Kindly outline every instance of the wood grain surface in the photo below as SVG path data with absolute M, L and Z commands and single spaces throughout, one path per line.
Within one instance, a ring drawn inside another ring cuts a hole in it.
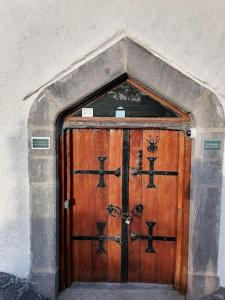
M 189 198 L 190 176 L 190 164 L 191 142 L 186 137 L 183 131 L 152 129 L 130 129 L 129 134 L 129 189 L 128 210 L 131 215 L 133 206 L 141 203 L 144 207 L 142 215 L 134 218 L 128 228 L 128 282 L 149 282 L 173 284 L 175 288 L 185 293 L 187 283 Z M 105 254 L 96 253 L 100 242 L 87 240 L 72 240 L 72 236 L 98 236 L 97 222 L 105 223 L 104 236 L 110 236 L 121 235 L 122 221 L 120 217 L 113 217 L 108 214 L 106 208 L 110 204 L 116 205 L 122 209 L 123 176 L 117 177 L 112 174 L 104 176 L 105 188 L 98 187 L 99 174 L 72 174 L 71 170 L 99 170 L 99 156 L 107 157 L 104 164 L 105 170 L 123 169 L 123 129 L 66 129 L 60 140 L 60 262 L 60 286 L 62 290 L 73 281 L 80 282 L 97 281 L 120 282 L 122 265 L 121 258 L 121 245 L 113 241 L 104 241 Z M 178 176 L 154 175 L 155 188 L 147 188 L 150 176 L 145 174 L 133 176 L 131 172 L 132 168 L 138 168 L 138 153 L 141 149 L 142 153 L 142 170 L 149 170 L 149 162 L 148 157 L 155 157 L 154 170 L 178 172 Z M 157 223 L 153 228 L 153 235 L 176 237 L 177 241 L 153 241 L 154 253 L 146 253 L 147 240 L 131 240 L 130 235 L 134 233 L 141 235 L 148 235 L 148 228 L 145 221 L 153 221 Z M 148 148 L 150 138 L 157 140 L 157 152 L 149 152 Z M 64 198 L 70 199 L 71 206 L 67 209 L 64 208 Z

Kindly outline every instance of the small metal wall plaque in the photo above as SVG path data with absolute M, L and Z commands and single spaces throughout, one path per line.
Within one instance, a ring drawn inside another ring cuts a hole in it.
M 50 137 L 32 137 L 31 140 L 31 148 L 34 149 L 50 149 Z
M 208 151 L 206 150 L 216 151 L 220 150 L 221 146 L 221 141 L 219 140 L 204 140 L 204 150 Z

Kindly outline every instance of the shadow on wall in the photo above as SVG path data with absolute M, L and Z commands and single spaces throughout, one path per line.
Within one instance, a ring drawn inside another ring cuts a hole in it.
M 4 131 L 5 141 L 2 141 L 1 148 L 2 157 L 6 158 L 1 160 L 1 181 L 2 185 L 1 192 L 1 196 L 2 214 L 0 222 L 1 226 L 0 251 L 0 269 L 24 277 L 28 276 L 29 272 L 30 260 L 29 237 L 29 208 L 28 185 L 28 171 L 27 148 L 27 142 L 26 123 L 20 122 L 19 124 L 5 127 Z

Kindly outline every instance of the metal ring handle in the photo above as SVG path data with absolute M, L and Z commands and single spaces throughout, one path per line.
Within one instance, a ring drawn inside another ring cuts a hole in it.
M 109 204 L 106 209 L 107 209 L 108 213 L 113 217 L 119 216 L 121 215 L 121 211 L 120 207 L 116 206 L 112 204 Z

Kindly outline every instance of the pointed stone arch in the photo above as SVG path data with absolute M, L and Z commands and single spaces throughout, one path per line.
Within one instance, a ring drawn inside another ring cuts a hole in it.
M 219 229 L 219 217 L 221 194 L 222 172 L 222 147 L 224 136 L 221 129 L 224 125 L 224 114 L 222 106 L 215 94 L 191 79 L 133 41 L 128 38 L 124 38 L 54 83 L 45 88 L 33 103 L 28 118 L 28 144 L 29 180 L 31 259 L 30 279 L 37 291 L 54 300 L 57 293 L 58 263 L 58 187 L 57 164 L 58 157 L 57 140 L 57 135 L 59 131 L 61 117 L 67 112 L 69 108 L 103 87 L 121 75 L 127 73 L 133 78 L 191 114 L 192 118 L 192 126 L 197 128 L 197 136 L 193 141 L 192 156 L 190 232 L 188 296 L 192 299 L 196 299 L 208 293 L 212 292 L 218 287 L 217 264 Z M 51 148 L 47 150 L 38 150 L 31 149 L 31 136 L 50 137 Z M 212 152 L 203 150 L 203 143 L 204 139 L 215 139 L 221 141 L 221 150 Z

